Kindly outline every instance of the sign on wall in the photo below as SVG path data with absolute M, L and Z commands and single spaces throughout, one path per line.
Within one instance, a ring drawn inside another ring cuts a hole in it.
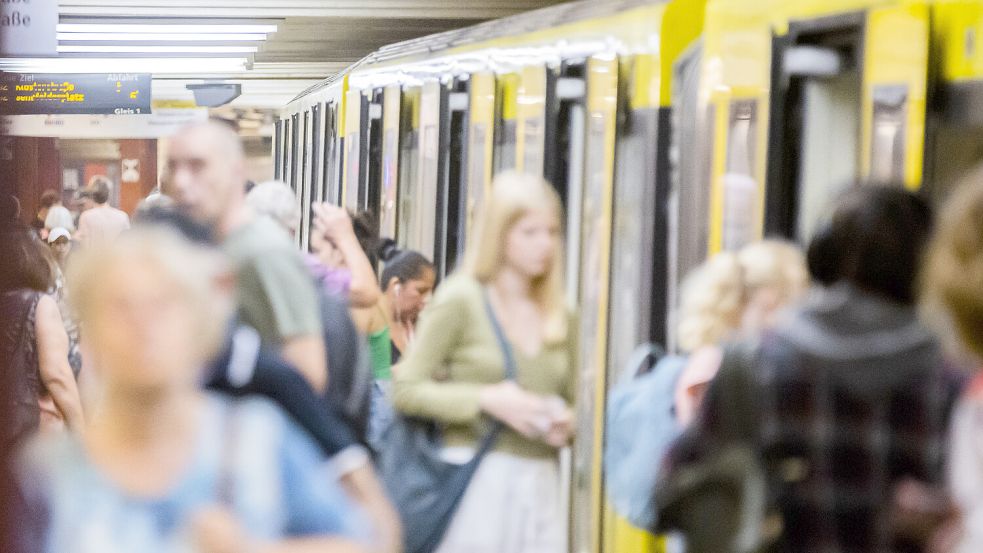
M 8 73 L 0 76 L 0 111 L 12 115 L 35 114 L 101 114 L 134 115 L 151 113 L 151 74 L 46 74 Z
M 11 56 L 57 56 L 57 46 L 58 0 L 2 0 L 0 4 L 0 55 Z

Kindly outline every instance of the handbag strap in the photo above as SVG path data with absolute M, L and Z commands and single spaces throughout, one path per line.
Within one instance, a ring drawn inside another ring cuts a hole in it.
M 500 349 L 505 363 L 505 375 L 507 380 L 516 380 L 517 368 L 512 349 L 493 309 L 486 288 L 483 292 L 483 298 L 487 314 Z M 491 428 L 481 441 L 471 462 L 477 464 L 491 450 L 504 426 L 500 421 L 494 420 Z
M 507 380 L 516 380 L 517 368 L 512 348 L 507 339 L 504 331 L 497 317 L 491 304 L 487 289 L 483 290 L 483 298 L 487 314 L 493 328 L 494 333 L 505 362 L 505 375 Z

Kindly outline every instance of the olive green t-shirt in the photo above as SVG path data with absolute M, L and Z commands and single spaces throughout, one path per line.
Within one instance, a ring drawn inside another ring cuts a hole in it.
M 230 233 L 222 246 L 234 264 L 236 272 L 238 309 L 240 320 L 256 329 L 265 344 L 278 345 L 290 338 L 308 335 L 322 335 L 317 291 L 300 254 L 284 229 L 267 216 L 258 216 Z
M 415 339 L 400 364 L 393 369 L 395 407 L 404 414 L 436 420 L 444 424 L 444 440 L 447 445 L 474 445 L 491 425 L 479 408 L 479 392 L 483 386 L 503 381 L 505 374 L 504 359 L 485 306 L 482 286 L 472 278 L 458 274 L 441 284 L 434 298 L 420 316 Z M 530 356 L 513 347 L 516 369 L 516 381 L 525 390 L 545 396 L 560 396 L 573 408 L 575 381 L 575 326 L 571 318 L 568 325 L 568 339 L 545 344 L 538 354 Z M 548 457 L 556 454 L 556 450 L 540 441 L 530 440 L 509 429 L 504 429 L 494 449 L 528 457 Z

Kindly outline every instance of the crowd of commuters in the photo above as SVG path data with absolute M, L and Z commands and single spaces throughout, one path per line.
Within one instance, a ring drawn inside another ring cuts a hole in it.
M 31 224 L 22 224 L 18 200 L 6 196 L 0 206 L 0 353 L 3 357 L 3 448 L 4 552 L 400 552 L 422 525 L 408 514 L 381 459 L 390 457 L 394 428 L 418 428 L 441 435 L 434 454 L 446 467 L 474 467 L 452 499 L 429 550 L 441 553 L 560 553 L 569 549 L 559 452 L 575 438 L 577 323 L 564 298 L 561 201 L 551 184 L 516 172 L 499 175 L 479 209 L 462 265 L 439 284 L 434 263 L 376 233 L 371 216 L 326 204 L 312 206 L 309 244 L 299 247 L 300 204 L 288 185 L 274 181 L 246 187 L 244 151 L 235 132 L 220 123 L 189 126 L 171 139 L 160 189 L 140 203 L 133 220 L 111 205 L 112 182 L 96 177 L 79 196 L 87 204 L 76 220 L 56 192 L 45 193 Z M 897 187 L 858 185 L 839 197 L 805 249 L 772 239 L 716 254 L 686 277 L 675 319 L 678 352 L 655 365 L 665 385 L 647 401 L 660 407 L 660 418 L 631 432 L 663 432 L 658 452 L 631 466 L 655 508 L 650 530 L 678 534 L 689 552 L 787 551 L 970 552 L 983 539 L 983 458 L 977 437 L 983 430 L 983 380 L 969 372 L 983 360 L 983 172 L 969 176 L 937 219 L 921 197 Z

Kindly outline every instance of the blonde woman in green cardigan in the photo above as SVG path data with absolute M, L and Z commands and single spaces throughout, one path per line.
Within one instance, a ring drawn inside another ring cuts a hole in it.
M 561 507 L 558 450 L 570 441 L 574 427 L 571 407 L 574 387 L 574 326 L 564 305 L 562 279 L 561 209 L 559 198 L 550 185 L 539 178 L 509 173 L 497 177 L 480 213 L 463 269 L 442 284 L 433 300 L 420 316 L 416 339 L 401 364 L 395 367 L 394 404 L 403 414 L 436 420 L 444 426 L 445 458 L 465 463 L 494 418 L 506 425 L 492 452 L 483 459 L 463 498 L 437 553 L 560 553 L 566 551 L 566 518 Z M 505 381 L 505 359 L 496 339 L 486 300 L 501 325 L 513 351 L 516 367 L 516 381 Z

